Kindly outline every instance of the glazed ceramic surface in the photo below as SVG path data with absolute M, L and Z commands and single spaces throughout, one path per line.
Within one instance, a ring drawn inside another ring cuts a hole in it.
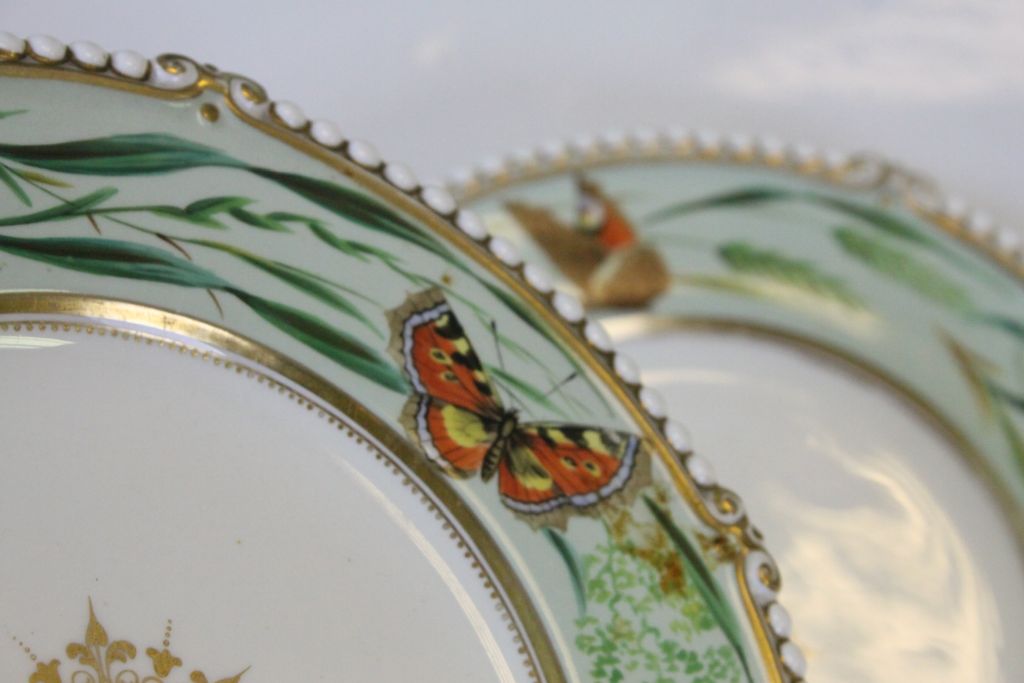
M 774 600 L 780 578 L 736 495 L 707 479 L 654 392 L 641 388 L 628 359 L 610 354 L 572 300 L 531 289 L 519 264 L 440 188 L 421 188 L 407 168 L 384 164 L 366 143 L 344 139 L 333 124 L 308 121 L 295 105 L 269 102 L 258 84 L 176 56 L 156 60 L 40 38 L 24 43 L 0 33 L 0 291 L 0 361 L 5 439 L 0 490 L 0 622 L 9 638 L 0 659 L 4 679 L 48 683 L 332 679 L 789 681 L 803 676 L 803 660 Z
M 1016 680 L 1024 666 L 1008 635 L 1024 624 L 1024 566 L 1020 545 L 1024 503 L 1024 379 L 1020 372 L 1024 307 L 1016 258 L 989 240 L 985 228 L 936 205 L 933 189 L 894 165 L 872 158 L 822 158 L 779 147 L 731 146 L 677 133 L 643 138 L 613 137 L 575 146 L 545 148 L 488 169 L 458 189 L 494 232 L 561 275 L 561 286 L 579 292 L 622 348 L 639 359 L 645 381 L 665 394 L 670 414 L 690 426 L 696 444 L 712 455 L 726 479 L 741 481 L 768 537 L 782 544 L 782 573 L 792 577 L 793 618 L 810 627 L 804 639 L 816 672 L 828 680 Z

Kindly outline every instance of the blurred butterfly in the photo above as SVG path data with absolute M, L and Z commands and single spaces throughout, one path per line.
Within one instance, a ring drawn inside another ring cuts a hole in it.
M 615 202 L 595 183 L 581 175 L 576 178 L 577 201 L 575 225 L 566 225 L 550 211 L 518 202 L 509 202 L 504 206 L 547 254 L 559 269 L 582 290 L 587 304 L 593 306 L 644 307 L 669 287 L 671 278 L 666 265 L 656 250 L 638 240 L 632 225 Z
M 595 514 L 613 497 L 631 499 L 634 491 L 650 480 L 649 461 L 639 436 L 598 427 L 548 422 L 523 422 L 517 409 L 506 408 L 441 289 L 434 288 L 408 296 L 404 304 L 388 313 L 391 330 L 390 351 L 399 363 L 414 390 L 403 409 L 401 420 L 409 435 L 432 462 L 454 477 L 466 477 L 478 472 L 485 482 L 495 477 L 502 503 L 535 527 L 550 526 L 564 528 L 570 513 Z

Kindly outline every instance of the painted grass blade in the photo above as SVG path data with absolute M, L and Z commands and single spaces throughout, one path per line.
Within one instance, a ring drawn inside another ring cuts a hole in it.
M 1006 280 L 963 253 L 932 237 L 928 232 L 901 217 L 892 210 L 819 192 L 797 191 L 767 186 L 752 186 L 691 200 L 676 203 L 652 213 L 645 218 L 645 222 L 653 226 L 670 219 L 711 209 L 740 208 L 768 202 L 793 202 L 819 206 L 858 220 L 863 225 L 877 230 L 891 237 L 914 243 L 936 253 L 962 271 L 982 278 L 991 285 L 1006 288 Z
M 848 307 L 860 309 L 865 308 L 865 304 L 840 278 L 824 272 L 812 262 L 794 258 L 776 251 L 756 247 L 744 242 L 730 242 L 719 247 L 718 252 L 721 259 L 734 271 L 760 276 L 802 289 L 811 294 L 836 301 Z
M 586 601 L 585 582 L 581 565 L 575 552 L 565 537 L 558 531 L 550 527 L 543 527 L 542 531 L 555 548 L 565 564 L 573 588 L 578 610 L 579 617 L 586 615 Z
M 41 223 L 63 218 L 84 215 L 104 202 L 117 193 L 116 188 L 106 187 L 84 196 L 50 208 L 29 214 L 0 218 L 0 227 Z
M 668 511 L 664 510 L 648 496 L 644 496 L 644 502 L 658 523 L 670 538 L 673 544 L 684 558 L 688 578 L 700 594 L 711 614 L 732 646 L 749 682 L 753 679 L 745 654 L 742 633 L 737 619 L 726 597 L 721 591 L 716 580 L 707 569 L 703 558 L 681 529 L 676 525 Z
M 908 252 L 893 247 L 879 239 L 864 234 L 852 228 L 840 227 L 834 233 L 836 239 L 845 252 L 870 268 L 927 299 L 960 313 L 973 311 L 973 304 L 965 289 L 938 270 L 915 258 Z
M 331 212 L 365 227 L 414 244 L 449 261 L 454 266 L 465 271 L 465 266 L 461 264 L 451 251 L 440 242 L 417 227 L 386 206 L 368 196 L 332 182 L 298 174 L 275 171 L 271 169 L 251 167 L 250 172 L 280 185 Z
M 205 166 L 241 167 L 241 163 L 212 148 L 168 134 L 144 133 L 112 136 L 49 144 L 33 145 L 0 144 L 0 157 L 29 166 L 64 173 L 98 175 L 136 175 L 159 174 Z
M 0 235 L 0 249 L 11 254 L 38 261 L 57 267 L 87 273 L 208 289 L 225 289 L 229 284 L 213 273 L 189 261 L 160 249 L 136 243 L 98 238 L 48 238 L 26 239 Z
M 31 200 L 25 191 L 18 183 L 16 179 L 5 166 L 0 165 L 0 179 L 22 203 L 27 206 L 32 206 Z
M 376 336 L 383 339 L 383 334 L 361 310 L 340 294 L 338 286 L 331 286 L 322 278 L 303 269 L 265 258 L 251 252 L 226 244 L 204 240 L 192 240 L 191 243 L 214 249 L 234 256 L 342 313 L 357 320 Z
M 407 382 L 395 366 L 372 349 L 347 333 L 329 325 L 315 316 L 295 308 L 232 288 L 227 290 L 237 297 L 259 316 L 288 335 L 344 367 L 384 387 L 400 393 L 407 393 L 409 389 Z

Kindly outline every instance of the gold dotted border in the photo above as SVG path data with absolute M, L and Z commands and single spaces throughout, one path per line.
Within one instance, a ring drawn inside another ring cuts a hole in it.
M 157 334 L 124 329 L 104 324 L 40 320 L 2 320 L 0 324 L 0 332 L 24 332 L 45 331 L 83 334 L 135 342 L 160 348 L 206 362 L 257 382 L 311 413 L 316 410 L 317 416 L 366 448 L 388 471 L 401 478 L 401 483 L 411 489 L 448 534 L 476 572 L 512 636 L 523 665 L 534 682 L 542 681 L 539 669 L 511 607 L 506 601 L 487 565 L 476 552 L 473 545 L 463 536 L 458 525 L 453 521 L 444 507 L 438 504 L 425 488 L 394 460 L 390 454 L 360 432 L 359 427 L 324 405 L 305 396 L 267 374 L 246 364 L 226 358 L 224 352 L 205 350 L 174 340 L 165 339 Z
M 765 616 L 782 584 L 776 564 L 763 548 L 763 537 L 750 522 L 738 494 L 716 483 L 698 483 L 687 469 L 694 452 L 678 450 L 667 441 L 668 422 L 664 414 L 653 414 L 643 400 L 641 383 L 622 374 L 615 361 L 617 352 L 595 344 L 588 334 L 586 317 L 556 305 L 562 295 L 539 283 L 520 260 L 497 257 L 497 241 L 488 234 L 466 227 L 479 221 L 471 211 L 460 209 L 451 194 L 442 188 L 421 185 L 414 179 L 399 183 L 392 171 L 400 165 L 385 163 L 368 144 L 342 138 L 333 123 L 309 120 L 294 104 L 271 101 L 263 87 L 249 79 L 176 54 L 161 55 L 149 61 L 145 73 L 133 75 L 118 70 L 116 52 L 99 68 L 83 68 L 73 46 L 66 46 L 60 60 L 39 60 L 30 48 L 31 38 L 12 49 L 4 49 L 2 43 L 21 40 L 0 32 L 0 76 L 53 79 L 85 83 L 166 99 L 191 99 L 208 90 L 221 94 L 231 111 L 244 123 L 324 163 L 377 195 L 389 197 L 399 207 L 445 237 L 536 309 L 541 318 L 603 381 L 654 445 L 653 451 L 696 516 L 712 529 L 735 537 L 741 545 L 735 564 L 745 608 L 771 683 L 794 683 L 804 678 L 784 665 L 779 649 L 782 644 L 769 629 Z M 760 571 L 747 572 L 747 560 L 759 562 Z M 552 661 L 544 669 L 559 665 Z

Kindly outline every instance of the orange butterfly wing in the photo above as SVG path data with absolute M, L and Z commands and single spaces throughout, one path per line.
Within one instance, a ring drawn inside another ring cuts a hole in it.
M 497 438 L 496 423 L 464 408 L 423 395 L 416 395 L 408 399 L 400 421 L 430 460 L 453 476 L 465 477 L 479 470 L 487 453 Z
M 566 510 L 593 514 L 597 505 L 615 494 L 645 484 L 649 479 L 645 460 L 640 458 L 641 442 L 638 436 L 583 426 L 533 423 L 523 426 L 515 436 L 508 455 L 499 466 L 499 490 L 506 506 L 527 517 L 535 517 L 534 524 L 563 524 Z
M 409 433 L 431 460 L 453 475 L 464 476 L 480 469 L 484 457 L 496 439 L 497 422 L 502 410 L 500 400 L 482 365 L 442 292 L 435 288 L 408 297 L 403 305 L 389 313 L 392 334 L 390 350 L 403 369 L 415 392 L 406 403 L 401 420 Z
M 440 289 L 434 288 L 408 297 L 402 306 L 389 312 L 392 334 L 390 350 L 403 369 L 416 393 L 427 395 L 480 414 L 493 415 L 500 413 L 501 403 L 488 376 L 462 327 Z

